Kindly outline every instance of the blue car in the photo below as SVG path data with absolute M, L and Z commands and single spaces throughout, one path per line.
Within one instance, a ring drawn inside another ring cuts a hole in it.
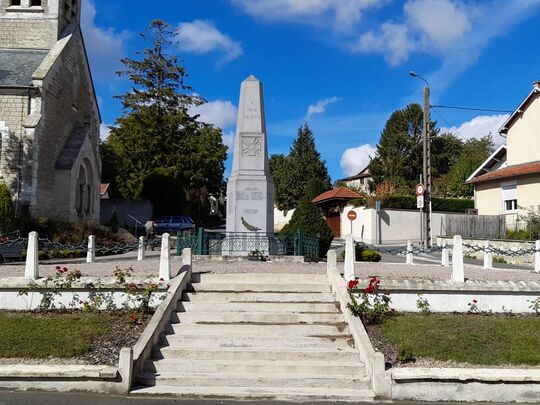
M 154 221 L 155 227 L 155 233 L 160 234 L 167 232 L 173 234 L 184 231 L 195 231 L 195 224 L 192 218 L 185 216 L 164 216 Z

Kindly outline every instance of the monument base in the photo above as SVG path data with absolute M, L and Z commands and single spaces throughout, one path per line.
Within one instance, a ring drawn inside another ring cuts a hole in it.
M 287 247 L 273 235 L 253 233 L 238 233 L 234 234 L 225 234 L 217 235 L 208 239 L 208 253 L 211 255 L 238 256 L 278 256 L 287 254 Z

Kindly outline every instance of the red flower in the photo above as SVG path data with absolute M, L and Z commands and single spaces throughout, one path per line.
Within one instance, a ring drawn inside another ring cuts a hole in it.
M 132 322 L 136 322 L 138 319 L 137 314 L 133 312 L 133 313 L 130 314 L 128 318 L 128 321 Z
M 162 282 L 164 281 L 164 278 L 160 278 L 159 281 Z
M 472 303 L 473 302 L 475 305 L 478 301 L 475 299 L 473 299 Z
M 55 268 L 57 271 L 61 269 L 61 266 L 57 265 Z
M 364 293 L 369 294 L 369 293 L 373 293 L 375 290 L 375 286 L 370 283 L 367 288 L 364 289 Z
M 63 272 L 68 272 L 68 268 L 67 267 L 63 267 L 62 271 L 63 269 Z
M 358 285 L 359 281 L 357 280 L 350 280 L 348 283 L 348 289 L 352 289 L 354 288 Z

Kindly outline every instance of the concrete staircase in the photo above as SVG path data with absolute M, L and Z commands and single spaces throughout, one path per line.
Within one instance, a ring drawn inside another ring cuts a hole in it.
M 194 274 L 193 291 L 185 295 L 178 305 L 178 311 L 172 320 L 169 334 L 163 336 L 159 346 L 154 348 L 151 360 L 145 363 L 144 372 L 136 377 L 137 388 L 131 394 L 142 395 L 172 395 L 187 398 L 211 398 L 257 400 L 267 399 L 297 401 L 359 401 L 372 400 L 374 396 L 366 373 L 342 315 L 330 292 L 326 274 L 260 274 Z

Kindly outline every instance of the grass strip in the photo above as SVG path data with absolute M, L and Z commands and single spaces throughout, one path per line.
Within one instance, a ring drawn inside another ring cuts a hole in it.
M 411 358 L 430 358 L 442 361 L 464 362 L 470 364 L 491 366 L 500 365 L 540 365 L 540 317 L 463 315 L 439 314 L 404 314 L 388 319 L 380 328 L 386 340 L 396 348 L 400 360 L 405 361 Z

